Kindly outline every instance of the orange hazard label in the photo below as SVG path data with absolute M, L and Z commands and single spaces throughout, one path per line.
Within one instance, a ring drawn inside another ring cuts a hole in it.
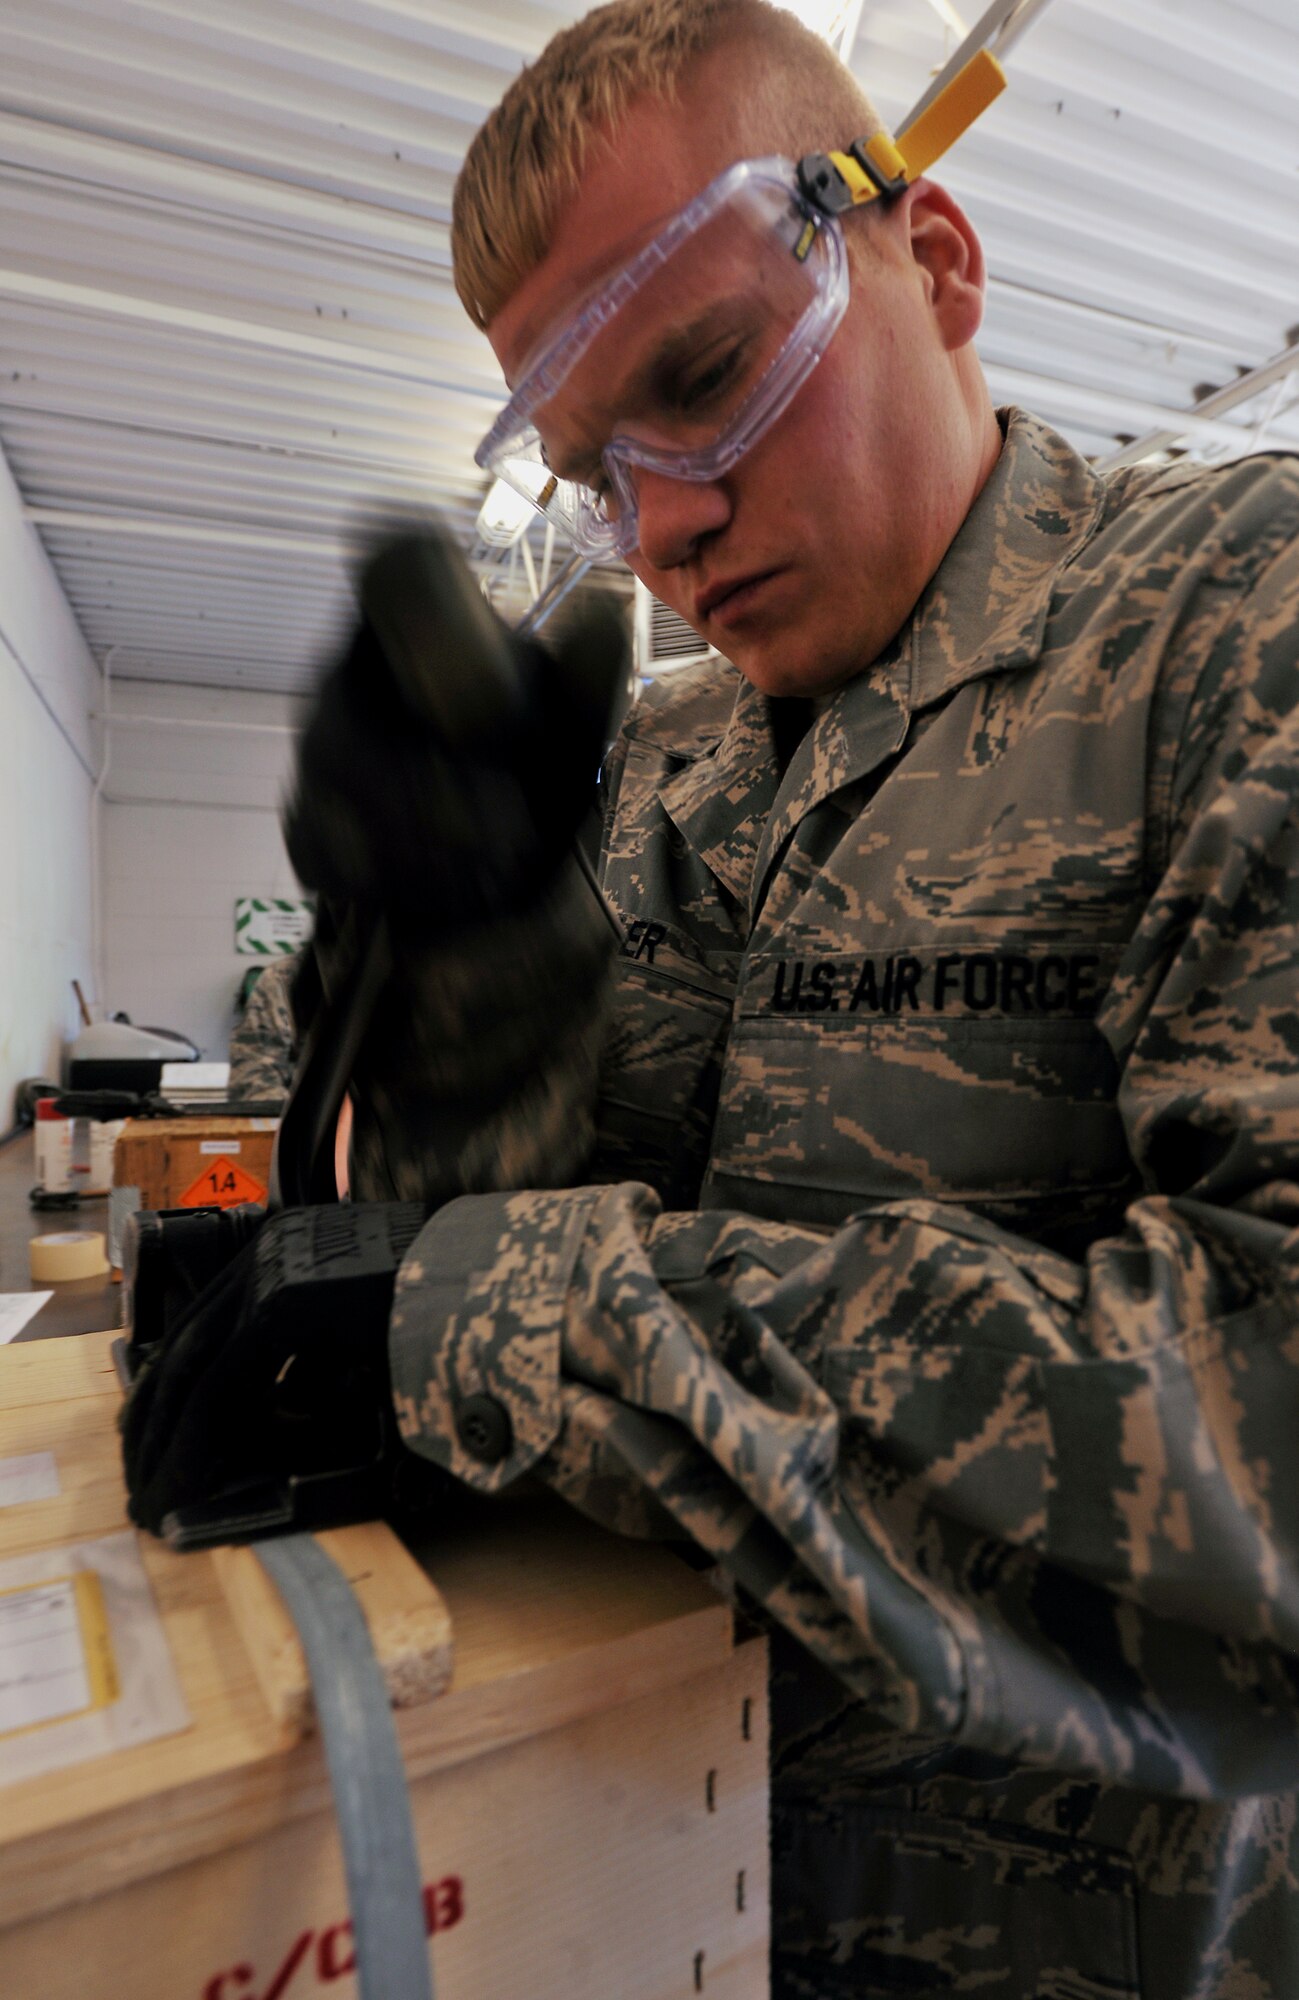
M 179 1198 L 179 1207 L 192 1207 L 212 1205 L 223 1207 L 265 1202 L 267 1189 L 233 1158 L 223 1155 L 211 1161 Z

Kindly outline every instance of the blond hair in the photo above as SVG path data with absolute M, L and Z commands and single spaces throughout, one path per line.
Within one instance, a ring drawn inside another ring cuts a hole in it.
M 634 102 L 646 98 L 671 104 L 690 65 L 726 45 L 731 53 L 748 154 L 779 152 L 792 156 L 839 146 L 882 129 L 882 121 L 846 67 L 820 38 L 770 0 L 612 0 L 553 37 L 536 61 L 521 72 L 472 141 L 454 190 L 451 241 L 455 286 L 471 320 L 484 329 L 546 254 L 562 209 L 578 188 L 591 139 L 612 134 Z

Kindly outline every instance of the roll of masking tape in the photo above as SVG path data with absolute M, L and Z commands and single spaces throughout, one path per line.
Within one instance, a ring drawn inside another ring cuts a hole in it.
M 99 1277 L 106 1274 L 109 1268 L 103 1233 L 88 1231 L 70 1231 L 45 1234 L 31 1239 L 29 1245 L 30 1271 L 33 1282 L 47 1283 Z

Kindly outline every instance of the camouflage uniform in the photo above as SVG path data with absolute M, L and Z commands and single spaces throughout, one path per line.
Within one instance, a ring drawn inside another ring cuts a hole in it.
M 301 958 L 299 953 L 272 960 L 259 975 L 244 1012 L 230 1039 L 229 1097 L 258 1101 L 285 1100 L 292 1084 L 297 1055 L 298 1038 L 291 1005 L 291 991 Z
M 530 1470 L 595 1517 L 633 1533 L 685 1529 L 776 1625 L 773 1679 L 774 1984 L 782 2000 L 973 1994 L 993 2000 L 1290 2000 L 1299 1989 L 1299 1227 L 1299 461 L 1262 456 L 1217 471 L 1127 472 L 1105 484 L 1045 426 L 1013 412 L 1001 459 L 913 617 L 885 657 L 825 706 L 780 777 L 767 701 L 723 667 L 676 676 L 633 714 L 613 758 L 603 883 L 628 929 L 603 1061 L 592 1186 L 458 1198 L 425 1226 L 400 1279 L 390 1346 L 402 1433 L 414 1448 L 489 1491 Z

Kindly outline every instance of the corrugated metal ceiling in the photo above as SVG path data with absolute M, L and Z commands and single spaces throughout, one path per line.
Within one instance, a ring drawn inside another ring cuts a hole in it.
M 342 542 L 379 519 L 440 507 L 470 547 L 482 485 L 471 456 L 502 388 L 487 342 L 465 322 L 449 280 L 447 226 L 453 178 L 474 129 L 515 72 L 579 6 L 415 0 L 3 0 L 0 40 L 0 441 L 92 647 L 120 676 L 278 689 L 300 687 L 344 613 Z M 1299 320 L 1299 21 L 1287 0 L 1053 0 L 1009 56 L 1011 88 L 943 167 L 983 234 L 992 278 L 982 351 L 996 397 L 1033 406 L 1092 455 L 1163 424 L 1285 348 Z M 887 118 L 897 122 L 956 44 L 935 0 L 865 0 L 851 62 Z M 1299 446 L 1299 375 L 1192 429 L 1185 442 L 1210 456 L 1268 442 Z

